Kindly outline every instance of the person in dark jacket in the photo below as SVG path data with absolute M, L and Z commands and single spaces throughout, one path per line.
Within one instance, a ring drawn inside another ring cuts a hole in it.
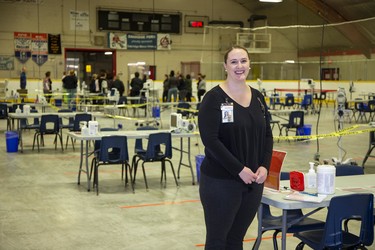
M 120 80 L 118 75 L 116 75 L 113 77 L 112 88 L 115 88 L 119 91 L 120 97 L 123 96 L 124 90 L 125 90 L 123 81 Z
M 140 96 L 140 91 L 143 87 L 143 83 L 142 79 L 139 78 L 140 75 L 139 72 L 135 72 L 134 77 L 131 81 L 130 85 L 131 87 L 130 96 Z
M 202 141 L 205 147 L 205 157 L 201 165 L 201 170 L 199 191 L 204 213 L 206 228 L 206 249 L 243 249 L 243 239 L 249 227 L 255 216 L 261 201 L 264 183 L 267 177 L 272 155 L 273 143 L 272 131 L 267 113 L 267 106 L 263 96 L 259 91 L 246 84 L 246 79 L 250 70 L 250 61 L 248 52 L 244 47 L 235 46 L 226 52 L 224 59 L 224 66 L 227 76 L 225 81 L 207 92 L 201 103 L 198 115 L 198 125 Z
M 75 107 L 75 100 L 77 89 L 77 85 L 78 81 L 76 76 L 74 70 L 70 70 L 68 75 L 62 80 L 63 82 L 63 87 L 66 89 L 68 96 L 67 95 L 68 108 L 71 109 L 74 107 Z

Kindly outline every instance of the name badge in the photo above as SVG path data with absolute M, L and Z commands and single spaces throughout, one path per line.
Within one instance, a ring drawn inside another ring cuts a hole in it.
M 225 103 L 221 104 L 222 119 L 222 123 L 233 123 L 234 121 L 233 107 L 233 103 Z

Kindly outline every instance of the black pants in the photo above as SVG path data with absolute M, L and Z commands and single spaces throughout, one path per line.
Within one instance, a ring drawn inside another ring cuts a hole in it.
M 222 179 L 218 179 L 206 176 L 204 173 L 201 173 L 200 180 L 200 196 L 204 211 L 206 227 L 206 244 L 205 249 L 226 250 L 243 250 L 243 240 L 248 228 L 253 220 L 260 204 L 263 189 L 263 185 L 256 184 L 246 185 L 235 180 Z

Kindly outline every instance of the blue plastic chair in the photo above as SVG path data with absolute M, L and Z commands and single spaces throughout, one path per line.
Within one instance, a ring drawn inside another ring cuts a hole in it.
M 313 99 L 313 98 L 311 94 L 305 94 L 301 103 L 299 103 L 299 106 L 303 109 L 307 110 L 311 105 L 312 107 Z
M 363 247 L 372 245 L 374 238 L 374 223 L 373 212 L 374 194 L 353 194 L 333 197 L 330 202 L 326 219 L 326 223 L 324 229 L 314 230 L 294 233 L 296 234 L 293 235 L 302 241 L 297 245 L 296 250 L 302 250 L 305 244 L 314 249 L 355 249 L 359 247 L 365 249 L 367 249 Z M 361 218 L 359 233 L 346 232 L 342 227 L 342 222 L 346 219 L 354 216 L 360 218 Z
M 294 224 L 290 227 L 288 229 L 287 233 L 293 233 L 308 230 L 318 229 L 323 228 L 325 223 L 322 221 L 310 218 L 309 217 L 303 218 L 304 215 L 301 209 L 294 209 L 292 210 L 288 210 L 288 214 L 287 221 L 288 224 L 297 219 L 302 218 L 299 222 Z M 274 230 L 273 237 L 273 245 L 275 250 L 279 249 L 278 248 L 277 239 L 277 235 L 281 232 L 282 220 L 282 216 L 276 216 L 272 215 L 269 205 L 263 204 L 262 225 L 262 236 L 264 232 Z M 289 172 L 280 172 L 280 180 L 289 180 Z M 254 250 L 261 236 L 258 237 L 254 243 L 253 248 Z
M 144 149 L 143 144 L 143 140 L 141 139 L 136 139 L 135 142 L 135 148 L 134 153 L 135 151 L 135 156 L 139 153 L 145 153 L 146 151 L 146 149 Z M 158 130 L 158 128 L 157 127 L 149 126 L 140 126 L 142 127 L 137 127 L 137 130 Z M 134 156 L 133 159 L 134 161 Z
M 134 193 L 134 188 L 132 180 L 132 174 L 130 170 L 128 151 L 127 140 L 127 136 L 103 136 L 100 142 L 100 146 L 95 155 L 92 165 L 94 168 L 94 176 L 93 185 L 96 190 L 98 196 L 99 192 L 99 166 L 104 165 L 113 165 L 122 164 L 122 174 L 125 170 L 126 175 L 125 182 L 125 186 L 128 182 L 128 171 L 129 173 L 132 190 Z M 91 173 L 90 176 L 91 179 Z
M 69 131 L 73 132 L 77 132 L 81 131 L 80 124 L 80 123 L 84 121 L 88 123 L 88 122 L 92 120 L 92 115 L 87 113 L 80 113 L 75 115 L 74 120 L 73 126 Z M 69 139 L 69 135 L 67 135 L 66 142 L 66 147 L 67 149 Z M 71 143 L 72 143 L 73 150 L 75 150 L 74 146 L 74 142 L 72 137 L 71 139 Z
M 300 129 L 303 128 L 304 124 L 304 111 L 292 111 L 289 115 L 288 123 L 281 124 L 280 135 L 281 137 L 282 133 L 283 128 L 284 129 L 286 134 L 286 136 L 288 136 L 288 132 L 293 129 L 295 130 L 297 135 L 298 135 Z
M 147 149 L 145 152 L 139 152 L 133 156 L 132 165 L 132 169 L 134 174 L 133 181 L 135 184 L 136 175 L 139 162 L 142 161 L 142 168 L 146 189 L 148 189 L 148 185 L 147 180 L 145 169 L 145 163 L 154 162 L 161 162 L 161 178 L 160 182 L 163 183 L 163 177 L 166 185 L 166 168 L 165 166 L 166 162 L 169 162 L 175 181 L 176 185 L 179 186 L 176 176 L 173 164 L 170 159 L 172 158 L 172 150 L 171 133 L 154 133 L 149 135 Z
M 28 129 L 28 130 L 33 129 L 38 129 L 40 125 L 39 118 L 35 118 L 34 117 L 33 122 L 31 125 L 28 121 L 28 119 L 24 118 L 22 119 L 20 119 L 20 125 L 21 129 L 25 130 Z M 30 113 L 37 113 L 39 112 L 35 109 L 32 109 L 31 108 Z
M 57 148 L 57 138 L 61 139 L 60 140 L 61 148 L 63 152 L 63 144 L 62 137 L 60 133 L 60 124 L 58 115 L 43 115 L 42 114 L 39 128 L 37 128 L 35 134 L 34 133 L 33 145 L 32 149 L 34 150 L 35 142 L 37 140 L 38 152 L 40 151 L 40 147 L 39 136 L 41 139 L 42 145 L 44 145 L 44 136 L 47 135 L 55 135 L 55 140 L 54 138 L 55 146 L 55 151 Z

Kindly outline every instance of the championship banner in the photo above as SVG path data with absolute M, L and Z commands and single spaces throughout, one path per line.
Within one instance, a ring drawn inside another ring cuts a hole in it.
M 62 54 L 61 45 L 61 38 L 60 34 L 56 35 L 50 34 L 48 34 L 48 54 Z
M 31 41 L 32 37 L 31 33 L 25 32 L 14 32 L 14 44 L 15 56 L 21 63 L 25 63 L 31 56 Z
M 44 33 L 32 33 L 32 60 L 37 64 L 40 66 L 44 64 L 48 59 L 48 35 Z

